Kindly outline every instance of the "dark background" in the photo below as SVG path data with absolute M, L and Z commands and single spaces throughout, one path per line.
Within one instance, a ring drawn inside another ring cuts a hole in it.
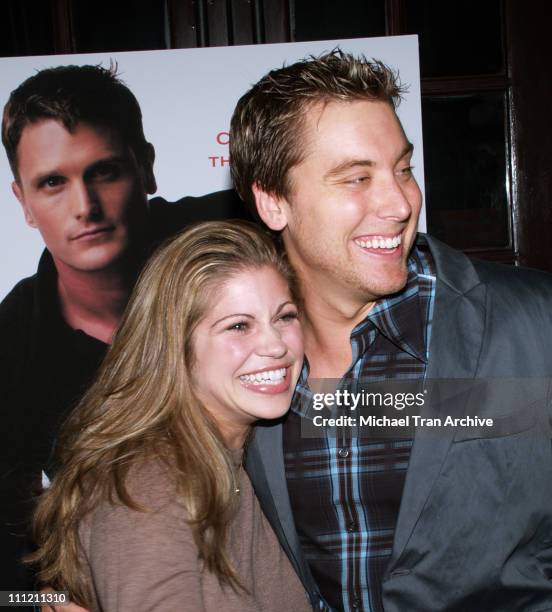
M 3 0 L 0 27 L 0 56 L 180 48 L 410 34 L 419 34 L 422 83 L 422 102 L 428 231 L 448 243 L 479 257 L 552 271 L 552 242 L 547 233 L 552 230 L 552 127 L 551 123 L 552 79 L 549 25 L 552 21 L 552 4 L 544 0 L 465 0 L 455 3 L 442 0 L 140 0 Z

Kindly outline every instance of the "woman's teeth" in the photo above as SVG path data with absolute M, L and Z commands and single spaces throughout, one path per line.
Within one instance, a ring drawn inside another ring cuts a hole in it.
M 282 382 L 286 374 L 286 367 L 273 370 L 267 370 L 255 373 L 243 375 L 238 378 L 244 382 L 255 385 L 266 384 L 277 384 Z

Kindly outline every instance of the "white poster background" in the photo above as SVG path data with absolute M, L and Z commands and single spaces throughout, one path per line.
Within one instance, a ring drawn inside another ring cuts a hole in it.
M 339 46 L 345 51 L 378 59 L 399 71 L 401 80 L 410 89 L 398 110 L 408 138 L 415 146 L 413 163 L 417 180 L 423 192 L 424 184 L 418 42 L 416 36 L 389 37 L 177 50 L 23 57 L 0 59 L 0 103 L 3 107 L 13 89 L 38 70 L 59 65 L 109 64 L 116 60 L 121 78 L 135 94 L 142 108 L 145 136 L 156 148 L 155 172 L 158 186 L 157 194 L 171 201 L 189 195 L 199 195 L 230 187 L 227 131 L 234 106 L 243 93 L 269 70 L 294 62 L 311 54 L 316 55 Z M 20 206 L 11 190 L 12 174 L 3 151 L 0 157 L 0 297 L 1 300 L 18 280 L 35 272 L 43 244 L 39 233 L 25 224 Z M 425 232 L 425 210 L 421 210 L 420 229 Z

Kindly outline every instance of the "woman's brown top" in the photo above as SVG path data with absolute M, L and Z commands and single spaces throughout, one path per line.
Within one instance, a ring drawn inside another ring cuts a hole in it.
M 141 470 L 131 479 L 130 492 L 134 500 L 153 510 L 148 512 L 135 511 L 123 505 L 102 504 L 82 523 L 81 540 L 85 559 L 88 565 L 96 599 L 91 609 L 109 612 L 149 611 L 164 612 L 192 611 L 197 612 L 307 612 L 312 610 L 305 591 L 260 507 L 247 474 L 241 468 L 239 478 L 239 508 L 229 532 L 228 552 L 235 569 L 249 594 L 238 594 L 229 587 L 223 587 L 214 575 L 203 570 L 192 535 L 181 506 L 174 501 L 174 488 L 162 467 L 156 466 Z

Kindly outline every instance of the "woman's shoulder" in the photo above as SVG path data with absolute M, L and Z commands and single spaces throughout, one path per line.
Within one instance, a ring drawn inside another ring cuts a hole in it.
M 184 601 L 183 597 L 186 592 L 195 609 L 193 595 L 198 589 L 201 568 L 191 528 L 187 523 L 185 510 L 176 499 L 174 483 L 169 471 L 162 463 L 149 463 L 133 467 L 127 478 L 128 491 L 136 507 L 129 506 L 120 499 L 105 500 L 99 504 L 81 525 L 80 535 L 83 553 L 94 588 L 102 609 L 110 610 L 159 609 L 179 609 L 176 600 Z
M 131 532 L 138 528 L 143 529 L 149 525 L 158 527 L 166 521 L 172 521 L 179 529 L 187 528 L 185 509 L 178 500 L 175 479 L 168 465 L 160 460 L 155 459 L 141 462 L 131 467 L 123 481 L 123 487 L 118 490 L 115 486 L 109 497 L 99 502 L 95 507 L 81 522 L 80 535 L 86 550 L 92 534 L 96 537 L 98 532 L 111 533 L 116 540 L 121 534 L 139 536 Z
M 130 467 L 123 481 L 123 487 L 119 490 L 115 487 L 110 497 L 99 504 L 95 512 L 101 515 L 123 512 L 156 513 L 163 511 L 167 511 L 172 507 L 178 507 L 181 513 L 181 506 L 177 503 L 176 482 L 173 470 L 165 463 L 158 459 L 149 459 L 140 462 Z
M 170 503 L 176 503 L 176 484 L 175 469 L 165 462 L 160 459 L 149 459 L 138 463 L 130 468 L 126 477 L 125 482 L 126 489 L 133 500 L 140 504 L 151 505 L 155 508 Z
M 82 553 L 91 570 L 93 575 L 116 575 L 122 567 L 134 567 L 142 571 L 155 559 L 159 561 L 169 555 L 191 568 L 197 566 L 197 551 L 185 508 L 177 499 L 176 488 L 167 467 L 158 462 L 149 462 L 132 468 L 126 480 L 129 501 L 116 497 L 103 500 L 81 521 L 79 532 Z M 105 572 L 99 568 L 110 566 Z

